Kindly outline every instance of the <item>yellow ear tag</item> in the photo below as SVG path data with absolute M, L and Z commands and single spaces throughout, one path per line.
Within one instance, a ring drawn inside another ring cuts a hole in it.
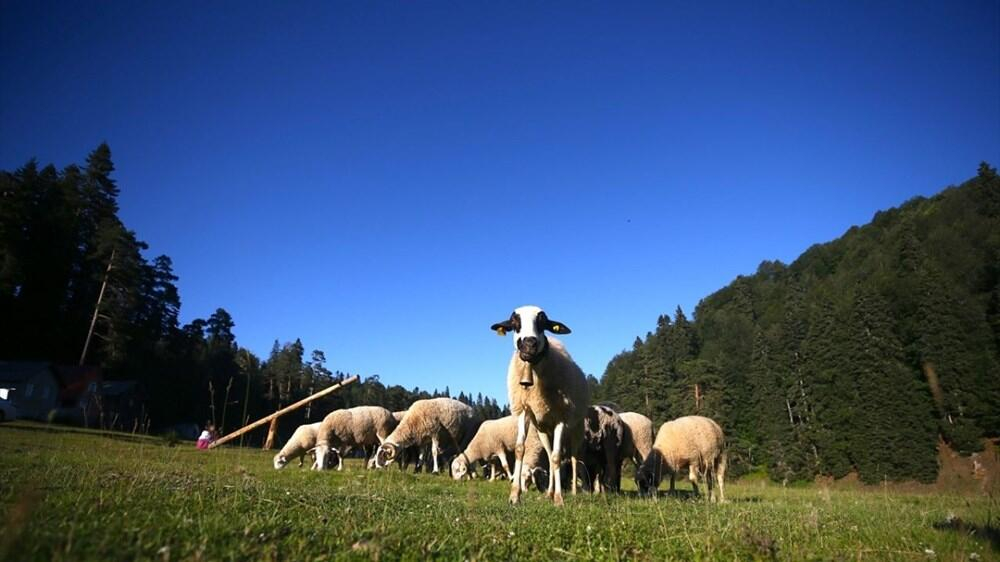
M 557 333 L 560 331 L 560 327 L 559 325 L 555 325 L 552 327 L 552 331 Z
M 503 327 L 499 327 L 496 331 L 499 336 L 505 336 L 506 332 L 506 331 Z

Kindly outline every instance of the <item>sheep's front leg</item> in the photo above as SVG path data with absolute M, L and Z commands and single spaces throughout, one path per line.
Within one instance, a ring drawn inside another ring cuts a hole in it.
M 550 467 L 552 472 L 555 476 L 554 483 L 555 492 L 553 498 L 554 505 L 559 506 L 563 506 L 562 483 L 559 474 L 561 463 L 562 439 L 566 423 L 560 422 L 555 427 L 553 434 L 552 453 L 550 457 Z M 574 482 L 572 486 L 575 494 L 576 461 L 575 456 L 572 457 Z
M 501 451 L 499 455 L 498 455 L 501 466 L 508 480 L 512 479 L 512 474 L 507 460 L 505 451 Z M 494 466 L 495 469 L 495 463 Z
M 699 468 L 696 463 L 691 463 L 689 466 L 689 482 L 690 480 L 695 496 L 701 496 L 700 492 L 698 488 L 698 478 Z
M 431 441 L 431 452 L 433 460 L 433 473 L 435 474 L 439 473 L 438 457 L 439 455 L 439 442 L 437 437 L 433 437 Z
M 571 455 L 572 470 L 571 495 L 577 495 L 577 481 L 578 477 L 577 472 L 579 459 L 578 456 L 579 448 L 581 444 L 579 441 L 580 437 L 573 437 L 573 433 L 571 433 L 569 447 Z
M 604 475 L 605 487 L 609 492 L 616 492 L 620 490 L 621 473 L 620 475 L 621 465 L 614 443 L 605 443 L 605 462 L 606 466 Z
M 343 460 L 346 455 L 348 451 L 348 447 L 341 447 L 338 451 L 338 466 L 337 470 L 342 472 L 343 468 Z
M 522 469 L 523 465 L 524 446 L 527 430 L 527 417 L 526 412 L 522 411 L 518 416 L 517 421 L 517 435 L 515 445 L 515 459 L 514 478 L 512 482 L 509 498 L 509 502 L 513 505 L 519 503 L 520 495 L 524 488 Z
M 540 431 L 537 431 L 538 438 L 543 448 L 546 452 L 546 455 L 550 461 L 550 470 L 548 470 L 548 475 L 549 477 L 546 490 L 546 496 L 550 499 L 554 497 L 555 483 L 554 477 L 555 479 L 559 476 L 551 470 L 552 449 L 553 451 L 552 442 L 549 435 Z

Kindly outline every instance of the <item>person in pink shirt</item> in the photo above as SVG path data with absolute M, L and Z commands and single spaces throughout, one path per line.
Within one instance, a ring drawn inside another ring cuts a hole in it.
M 197 449 L 207 449 L 215 441 L 217 437 L 214 424 L 207 422 L 205 428 L 200 435 L 197 441 Z

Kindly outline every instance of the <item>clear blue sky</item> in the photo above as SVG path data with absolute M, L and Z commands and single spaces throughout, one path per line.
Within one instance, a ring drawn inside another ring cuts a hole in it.
M 169 254 L 180 277 L 183 322 L 224 307 L 234 315 L 238 341 L 265 358 L 273 341 L 301 338 L 307 350 L 323 348 L 333 369 L 379 375 L 385 383 L 486 393 L 505 401 L 504 371 L 513 345 L 487 329 L 520 304 L 538 304 L 575 331 L 563 339 L 585 371 L 600 376 L 608 360 L 680 304 L 689 314 L 700 299 L 769 258 L 790 262 L 812 243 L 831 240 L 880 210 L 972 177 L 980 160 L 1000 161 L 1000 2 L 715 2 L 696 7 L 671 3 L 358 2 L 281 3 L 169 2 L 49 3 L 3 1 L 0 20 L 0 168 L 10 170 L 34 157 L 60 166 L 81 161 L 101 140 L 110 143 L 117 168 L 122 218 L 150 245 L 149 256 Z

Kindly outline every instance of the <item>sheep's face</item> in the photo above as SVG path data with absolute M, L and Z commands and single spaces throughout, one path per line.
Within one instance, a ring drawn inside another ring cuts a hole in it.
M 643 465 L 636 471 L 635 478 L 640 495 L 646 496 L 655 495 L 659 484 L 659 480 L 657 472 L 648 466 Z
M 273 460 L 274 468 L 279 470 L 283 468 L 288 464 L 288 460 L 285 456 L 279 453 L 275 455 Z
M 315 461 L 312 467 L 315 470 L 325 470 L 330 467 L 333 449 L 327 445 L 319 445 L 314 449 Z
M 451 464 L 451 472 L 454 480 L 462 480 L 469 472 L 468 462 L 465 460 L 464 455 L 460 455 L 454 459 Z
M 536 467 L 530 470 L 530 478 L 533 482 L 535 487 L 538 491 L 545 491 L 548 489 L 549 481 L 549 476 L 548 471 L 543 468 Z
M 514 346 L 522 360 L 533 364 L 540 360 L 547 350 L 548 342 L 544 332 L 547 330 L 554 333 L 563 334 L 571 333 L 570 329 L 560 322 L 550 320 L 542 309 L 536 306 L 523 306 L 514 310 L 509 320 L 491 325 L 491 329 L 504 336 L 507 332 L 514 332 Z M 526 386 L 531 386 L 533 381 L 522 380 L 521 385 Z
M 376 454 L 376 461 L 375 463 L 378 468 L 384 468 L 395 461 L 399 453 L 399 446 L 389 442 L 385 442 L 380 445 Z

